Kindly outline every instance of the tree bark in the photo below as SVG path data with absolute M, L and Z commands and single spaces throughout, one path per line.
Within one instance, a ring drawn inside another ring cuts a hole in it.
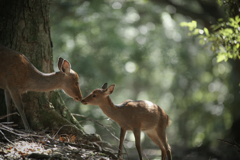
M 45 73 L 53 72 L 52 45 L 50 34 L 49 15 L 49 0 L 23 0 L 19 1 L 1 0 L 0 5 L 0 43 L 5 46 L 22 53 L 27 57 L 36 68 Z M 74 131 L 74 133 L 83 136 L 86 134 L 81 130 L 81 126 L 68 110 L 57 91 L 52 91 L 47 93 L 29 92 L 22 95 L 22 99 L 25 113 L 31 129 L 37 131 L 42 130 L 47 128 L 56 130 L 65 125 L 72 125 L 71 130 L 67 127 L 63 127 L 63 131 L 68 132 Z M 0 90 L 0 111 L 1 115 L 6 115 L 6 109 L 3 90 Z M 15 122 L 22 126 L 22 121 L 20 116 L 13 117 Z

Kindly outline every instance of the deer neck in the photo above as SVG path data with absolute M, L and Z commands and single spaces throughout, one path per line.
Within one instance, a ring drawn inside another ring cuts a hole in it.
M 116 120 L 117 116 L 118 115 L 119 115 L 116 105 L 113 103 L 109 96 L 105 99 L 104 103 L 100 104 L 99 106 L 105 114 L 109 117 L 114 120 Z
M 62 88 L 62 84 L 64 75 L 65 74 L 61 72 L 43 73 L 41 72 L 37 70 L 37 71 L 35 70 L 32 74 L 34 75 L 30 77 L 32 79 L 28 82 L 31 84 L 28 84 L 29 88 L 29 91 L 32 91 L 45 92 L 57 89 L 61 89 Z

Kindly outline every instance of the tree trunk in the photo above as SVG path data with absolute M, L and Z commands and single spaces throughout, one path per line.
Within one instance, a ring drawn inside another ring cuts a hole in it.
M 22 53 L 29 59 L 36 68 L 45 73 L 53 72 L 52 45 L 50 34 L 49 15 L 49 10 L 50 2 L 47 0 L 23 0 L 19 1 L 1 0 L 0 7 L 0 43 L 5 46 Z M 76 131 L 78 135 L 84 136 L 86 134 L 81 130 L 81 126 L 71 114 L 66 107 L 57 90 L 45 93 L 31 92 L 22 95 L 22 99 L 26 116 L 31 128 L 36 131 L 42 130 L 47 128 L 57 130 L 64 125 L 72 125 L 71 129 L 64 127 L 65 131 Z M 1 115 L 6 115 L 6 109 L 3 90 L 0 90 L 0 111 Z M 20 116 L 12 117 L 20 126 L 23 126 Z

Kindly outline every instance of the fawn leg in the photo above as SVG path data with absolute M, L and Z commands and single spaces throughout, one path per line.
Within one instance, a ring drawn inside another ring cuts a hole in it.
M 168 160 L 172 160 L 171 152 L 171 148 L 168 143 L 167 141 L 166 130 L 161 130 L 158 128 L 157 127 L 156 131 L 159 138 L 165 149 L 167 154 Z
M 142 160 L 141 147 L 140 141 L 141 131 L 138 129 L 137 129 L 133 131 L 135 138 L 135 143 L 139 156 L 140 160 Z
M 121 156 L 122 152 L 122 148 L 125 135 L 126 134 L 126 130 L 122 128 L 121 127 L 120 140 L 119 149 L 118 154 L 118 158 Z
M 160 160 L 165 160 L 166 158 L 166 151 L 161 142 L 158 136 L 156 131 L 155 130 L 151 130 L 151 131 L 146 132 L 148 136 L 154 143 L 158 145 L 161 150 L 162 154 L 162 159 Z

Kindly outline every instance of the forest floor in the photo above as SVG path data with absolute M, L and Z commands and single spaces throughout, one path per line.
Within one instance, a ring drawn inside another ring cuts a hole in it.
M 30 159 L 32 160 L 36 159 L 41 160 L 39 159 L 64 160 L 74 159 L 81 160 L 108 160 L 117 159 L 113 152 L 110 148 L 103 147 L 102 142 L 92 142 L 79 138 L 74 135 L 58 134 L 54 134 L 38 133 L 27 133 L 27 132 L 14 129 L 0 122 L 0 160 L 4 159 L 9 160 L 13 160 L 22 159 L 26 160 Z
M 59 134 L 59 132 L 52 133 L 48 131 L 44 131 L 36 133 L 30 133 L 17 129 L 15 129 L 3 122 L 0 125 L 0 160 L 17 160 L 21 159 L 26 160 L 30 159 L 33 160 L 41 160 L 45 159 L 58 160 L 67 160 L 71 159 L 75 160 L 113 160 L 117 159 L 116 149 L 114 152 L 111 148 L 111 144 L 102 141 L 98 142 L 92 142 L 85 139 L 72 134 Z M 240 145 L 236 143 L 230 143 L 225 141 L 222 144 L 223 148 L 209 149 L 209 147 L 205 146 L 189 149 L 185 147 L 181 146 L 172 146 L 173 159 L 176 160 L 235 160 L 240 159 Z M 152 153 L 148 153 L 148 150 L 152 152 L 154 149 L 143 149 L 143 155 L 144 159 L 155 159 Z M 138 156 L 135 148 L 135 151 L 128 154 L 126 159 L 136 159 Z

